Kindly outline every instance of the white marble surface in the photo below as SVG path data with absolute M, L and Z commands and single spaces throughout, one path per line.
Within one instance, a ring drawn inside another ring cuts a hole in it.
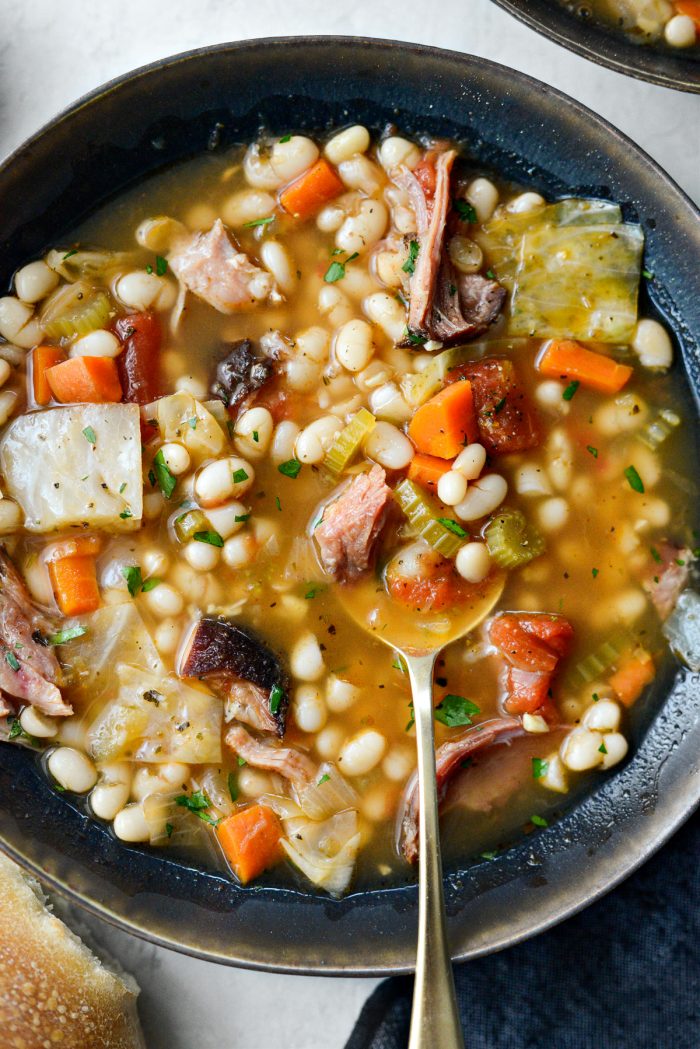
M 461 50 L 492 58 L 546 80 L 598 111 L 642 145 L 696 201 L 700 201 L 700 98 L 637 82 L 592 65 L 536 36 L 486 0 L 443 0 L 434 4 L 402 3 L 391 0 L 356 0 L 352 6 L 320 0 L 174 0 L 146 3 L 141 0 L 33 0 L 13 4 L 4 0 L 0 41 L 0 157 L 8 152 L 64 106 L 106 80 L 139 65 L 179 51 L 221 41 L 270 35 L 317 34 L 356 34 L 411 40 Z M 138 978 L 143 988 L 142 1011 L 152 1049 L 341 1049 L 373 981 L 308 979 L 237 971 L 186 958 L 101 927 L 95 930 Z

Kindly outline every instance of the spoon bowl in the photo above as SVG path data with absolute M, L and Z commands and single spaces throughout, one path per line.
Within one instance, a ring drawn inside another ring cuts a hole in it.
M 488 616 L 503 592 L 506 573 L 493 571 L 482 583 L 472 586 L 456 614 L 418 612 L 406 609 L 391 598 L 382 584 L 375 588 L 360 583 L 340 589 L 339 598 L 344 608 L 361 628 L 393 649 L 405 662 L 411 685 L 418 754 L 419 827 L 419 909 L 415 983 L 408 1049 L 463 1049 L 464 1045 L 456 1000 L 449 947 L 447 942 L 438 810 L 433 707 L 433 678 L 436 659 L 446 645 L 466 636 Z

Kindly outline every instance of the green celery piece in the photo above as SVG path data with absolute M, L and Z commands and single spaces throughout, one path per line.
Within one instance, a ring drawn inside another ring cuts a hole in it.
M 521 511 L 503 508 L 487 526 L 484 533 L 488 548 L 494 562 L 501 568 L 512 569 L 523 566 L 542 554 L 545 549 L 545 543 L 542 537 L 533 526 L 529 526 Z
M 681 425 L 681 418 L 677 413 L 669 409 L 662 409 L 655 418 L 648 422 L 637 434 L 638 439 L 654 452 L 668 438 L 675 429 Z
M 397 487 L 394 493 L 402 509 L 414 530 L 434 549 L 445 557 L 454 557 L 465 540 L 452 532 L 438 520 L 442 513 L 437 505 L 410 480 L 404 479 Z
M 325 457 L 323 465 L 331 474 L 338 476 L 349 466 L 364 441 L 376 426 L 376 419 L 368 410 L 362 407 L 355 413 L 350 421 L 335 438 Z

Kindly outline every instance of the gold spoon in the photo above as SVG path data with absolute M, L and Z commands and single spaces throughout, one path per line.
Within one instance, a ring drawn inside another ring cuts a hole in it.
M 419 808 L 419 918 L 415 981 L 408 1049 L 465 1049 L 457 1007 L 450 954 L 447 943 L 438 811 L 433 713 L 433 676 L 436 659 L 446 645 L 465 636 L 483 621 L 500 598 L 505 582 L 504 573 L 495 573 L 472 591 L 470 598 L 453 615 L 414 613 L 396 604 L 383 589 L 375 590 L 363 584 L 339 589 L 338 598 L 358 625 L 391 648 L 405 661 L 411 685 L 417 741 Z

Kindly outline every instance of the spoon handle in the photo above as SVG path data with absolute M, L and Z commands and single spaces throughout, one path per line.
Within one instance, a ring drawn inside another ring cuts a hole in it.
M 456 1001 L 452 969 L 446 934 L 442 865 L 439 833 L 433 714 L 433 672 L 436 654 L 405 657 L 412 689 L 418 753 L 418 778 L 420 805 L 419 828 L 419 923 L 415 981 L 408 1049 L 465 1049 Z

